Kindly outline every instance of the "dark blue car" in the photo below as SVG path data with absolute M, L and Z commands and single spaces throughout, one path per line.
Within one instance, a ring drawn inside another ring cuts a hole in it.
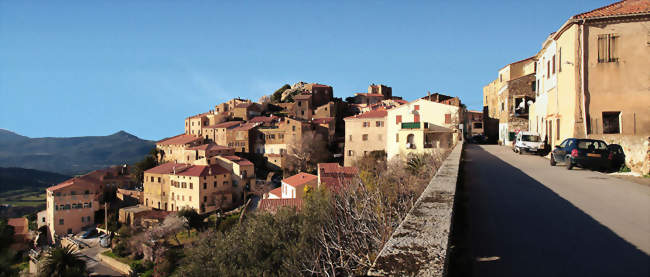
M 551 166 L 555 166 L 558 163 L 564 163 L 567 169 L 571 169 L 575 166 L 585 168 L 605 169 L 610 167 L 612 158 L 613 158 L 608 149 L 608 145 L 604 141 L 591 139 L 584 139 L 570 138 L 565 140 L 560 144 L 555 146 L 555 148 L 551 153 L 550 162 Z

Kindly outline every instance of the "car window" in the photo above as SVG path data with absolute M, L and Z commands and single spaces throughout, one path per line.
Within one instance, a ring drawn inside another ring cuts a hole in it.
M 605 150 L 607 147 L 605 143 L 601 141 L 580 141 L 578 144 L 578 148 L 582 149 L 586 149 L 591 150 L 591 149 L 598 150 Z
M 565 148 L 567 145 L 568 147 L 567 142 L 570 140 L 564 140 L 560 145 L 560 147 Z
M 540 142 L 541 140 L 539 136 L 533 135 L 523 135 L 522 138 L 523 141 L 534 142 Z

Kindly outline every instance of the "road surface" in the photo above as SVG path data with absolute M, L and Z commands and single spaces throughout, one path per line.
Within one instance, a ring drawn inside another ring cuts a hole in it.
M 462 187 L 466 197 L 467 249 L 471 258 L 471 275 L 476 276 L 650 276 L 650 187 L 620 179 L 603 173 L 580 169 L 568 170 L 561 166 L 551 167 L 547 158 L 530 155 L 517 155 L 507 147 L 492 145 L 470 145 L 465 148 L 463 170 Z

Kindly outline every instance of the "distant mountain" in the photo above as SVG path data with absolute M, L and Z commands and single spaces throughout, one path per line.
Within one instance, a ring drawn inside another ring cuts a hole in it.
M 123 131 L 107 136 L 97 136 L 56 138 L 52 137 L 40 138 L 30 138 L 5 130 L 0 129 L 0 167 L 16 167 L 34 169 L 69 175 L 81 174 L 92 170 L 125 163 L 134 163 L 142 159 L 155 145 L 154 141 L 143 140 L 135 136 Z
M 43 188 L 57 184 L 70 178 L 70 176 L 63 175 L 55 173 L 36 170 L 32 169 L 16 168 L 8 168 L 0 167 L 0 192 L 19 189 L 38 189 Z

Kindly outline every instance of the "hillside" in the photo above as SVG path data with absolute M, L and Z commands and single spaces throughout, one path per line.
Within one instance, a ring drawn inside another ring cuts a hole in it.
M 11 168 L 0 167 L 0 193 L 5 191 L 22 189 L 26 190 L 35 189 L 40 189 L 57 184 L 71 177 L 70 176 L 49 172 L 36 170 L 32 169 L 18 168 L 11 167 Z
M 133 163 L 142 159 L 154 146 L 154 141 L 143 140 L 123 131 L 107 136 L 98 136 L 55 138 L 51 137 L 39 138 L 31 138 L 19 135 L 9 131 L 0 129 L 0 167 L 18 167 L 53 172 L 68 175 L 82 174 L 92 170 L 125 163 Z

